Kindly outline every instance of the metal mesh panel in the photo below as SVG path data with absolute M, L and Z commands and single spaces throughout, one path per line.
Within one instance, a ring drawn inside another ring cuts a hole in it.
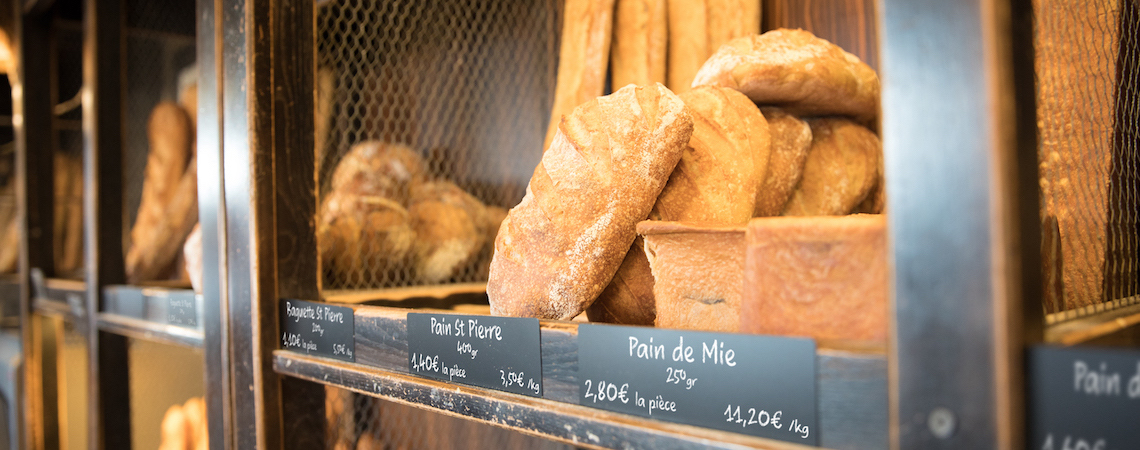
M 343 0 L 319 4 L 317 14 L 317 78 L 316 148 L 322 199 L 330 196 L 332 175 L 342 159 L 357 144 L 369 141 L 404 144 L 423 161 L 424 179 L 449 181 L 485 205 L 511 207 L 522 198 L 527 182 L 541 157 L 545 127 L 551 104 L 556 72 L 559 1 L 480 0 L 468 2 L 437 0 L 414 2 Z M 351 263 L 333 264 L 324 259 L 325 289 L 359 289 L 485 281 L 491 243 L 484 239 L 479 254 L 445 275 L 425 276 L 424 262 L 405 249 L 421 230 L 411 230 L 391 245 L 365 242 L 339 249 Z M 386 207 L 403 215 L 411 206 L 407 198 L 383 198 Z M 410 255 L 395 262 L 384 259 L 402 251 Z M 365 252 L 388 255 L 380 258 Z
M 82 84 L 82 52 L 83 38 L 81 22 L 77 20 L 57 20 L 53 25 L 53 54 L 52 69 L 55 77 L 52 98 L 54 109 L 53 129 L 54 165 L 54 188 L 55 206 L 53 212 L 53 245 L 55 270 L 54 277 L 80 279 L 83 275 L 82 199 L 82 156 L 83 140 L 81 124 L 83 114 L 78 100 Z
M 1102 0 L 1086 2 L 1057 2 L 1035 1 L 1035 38 L 1040 175 L 1046 278 L 1051 280 L 1046 288 L 1045 309 L 1050 313 L 1065 311 L 1072 317 L 1137 303 L 1139 247 L 1137 239 L 1140 204 L 1140 167 L 1137 154 L 1139 117 L 1137 89 L 1140 84 L 1140 20 L 1136 2 L 1127 0 Z
M 330 387 L 325 389 L 328 397 L 326 413 L 329 421 L 327 449 L 344 450 L 403 449 L 456 449 L 460 448 L 569 450 L 570 446 L 481 423 L 449 416 L 436 412 L 356 394 Z
M 147 125 L 150 114 L 155 105 L 162 101 L 177 101 L 179 92 L 179 75 L 193 65 L 196 57 L 194 0 L 162 1 L 130 0 L 125 3 L 126 14 L 124 92 L 123 163 L 123 208 L 124 220 L 123 243 L 125 252 L 130 246 L 129 231 L 136 219 L 140 202 L 149 147 Z

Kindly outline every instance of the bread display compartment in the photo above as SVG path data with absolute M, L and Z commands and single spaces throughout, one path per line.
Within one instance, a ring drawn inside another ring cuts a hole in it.
M 560 16 L 559 2 L 531 2 L 523 6 L 490 1 L 461 5 L 443 1 L 403 3 L 320 2 L 316 7 L 315 140 L 319 193 L 316 223 L 323 296 L 391 297 L 415 288 L 434 296 L 432 287 L 481 293 L 486 282 L 493 240 L 506 209 L 518 203 L 540 156 L 558 56 L 548 51 L 559 40 L 552 26 Z

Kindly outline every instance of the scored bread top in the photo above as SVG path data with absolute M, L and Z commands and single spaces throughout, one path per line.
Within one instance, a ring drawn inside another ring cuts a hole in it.
M 781 106 L 793 115 L 849 115 L 864 124 L 871 124 L 878 115 L 880 85 L 876 72 L 858 58 L 835 45 L 804 30 L 776 29 L 760 35 L 747 36 L 733 40 L 722 46 L 706 61 L 693 80 L 693 86 L 708 85 L 721 86 L 739 90 L 759 105 Z
M 636 223 L 645 219 L 678 161 L 692 132 L 692 119 L 679 98 L 659 83 L 649 86 L 628 86 L 610 95 L 587 102 L 563 118 L 553 142 L 538 165 L 521 203 L 511 210 L 499 229 L 487 287 L 493 314 L 568 320 L 582 312 L 610 281 L 634 239 Z

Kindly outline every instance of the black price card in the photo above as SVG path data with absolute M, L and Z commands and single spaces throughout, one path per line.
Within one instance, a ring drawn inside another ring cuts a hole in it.
M 1029 349 L 1027 370 L 1029 393 L 1027 413 L 1030 440 L 1026 448 L 1039 450 L 1109 450 L 1140 449 L 1140 351 L 1090 348 L 1067 348 L 1040 346 Z
M 581 404 L 612 411 L 810 445 L 818 445 L 815 342 L 809 339 L 602 325 L 580 325 L 578 331 L 578 379 Z
M 198 304 L 196 295 L 191 291 L 168 292 L 166 309 L 167 319 L 167 324 L 188 327 L 198 327 Z
M 347 307 L 290 299 L 282 299 L 280 313 L 282 324 L 282 348 L 289 350 L 354 362 L 354 321 L 353 310 Z
M 412 374 L 537 397 L 542 396 L 542 374 L 539 323 L 537 319 L 465 315 L 409 313 L 407 319 L 409 370 Z

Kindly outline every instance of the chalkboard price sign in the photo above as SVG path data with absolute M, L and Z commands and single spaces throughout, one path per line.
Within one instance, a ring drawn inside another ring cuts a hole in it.
M 1030 349 L 1027 368 L 1029 385 L 1028 412 L 1030 441 L 1026 448 L 1044 450 L 1111 450 L 1140 449 L 1140 433 L 1136 430 L 1140 421 L 1140 351 L 1097 348 L 1039 346 Z
M 414 374 L 451 382 L 461 383 L 537 397 L 542 396 L 542 377 L 539 324 L 537 319 L 462 315 L 408 313 L 407 319 L 409 371 Z
M 280 315 L 282 323 L 282 348 L 303 353 L 323 356 L 351 362 L 355 361 L 354 350 L 354 321 L 353 310 L 348 307 L 290 299 L 282 299 L 281 304 Z
M 712 428 L 810 445 L 818 445 L 815 352 L 815 342 L 807 339 L 602 325 L 579 325 L 579 355 L 578 370 L 580 403 L 588 406 L 662 420 Z

